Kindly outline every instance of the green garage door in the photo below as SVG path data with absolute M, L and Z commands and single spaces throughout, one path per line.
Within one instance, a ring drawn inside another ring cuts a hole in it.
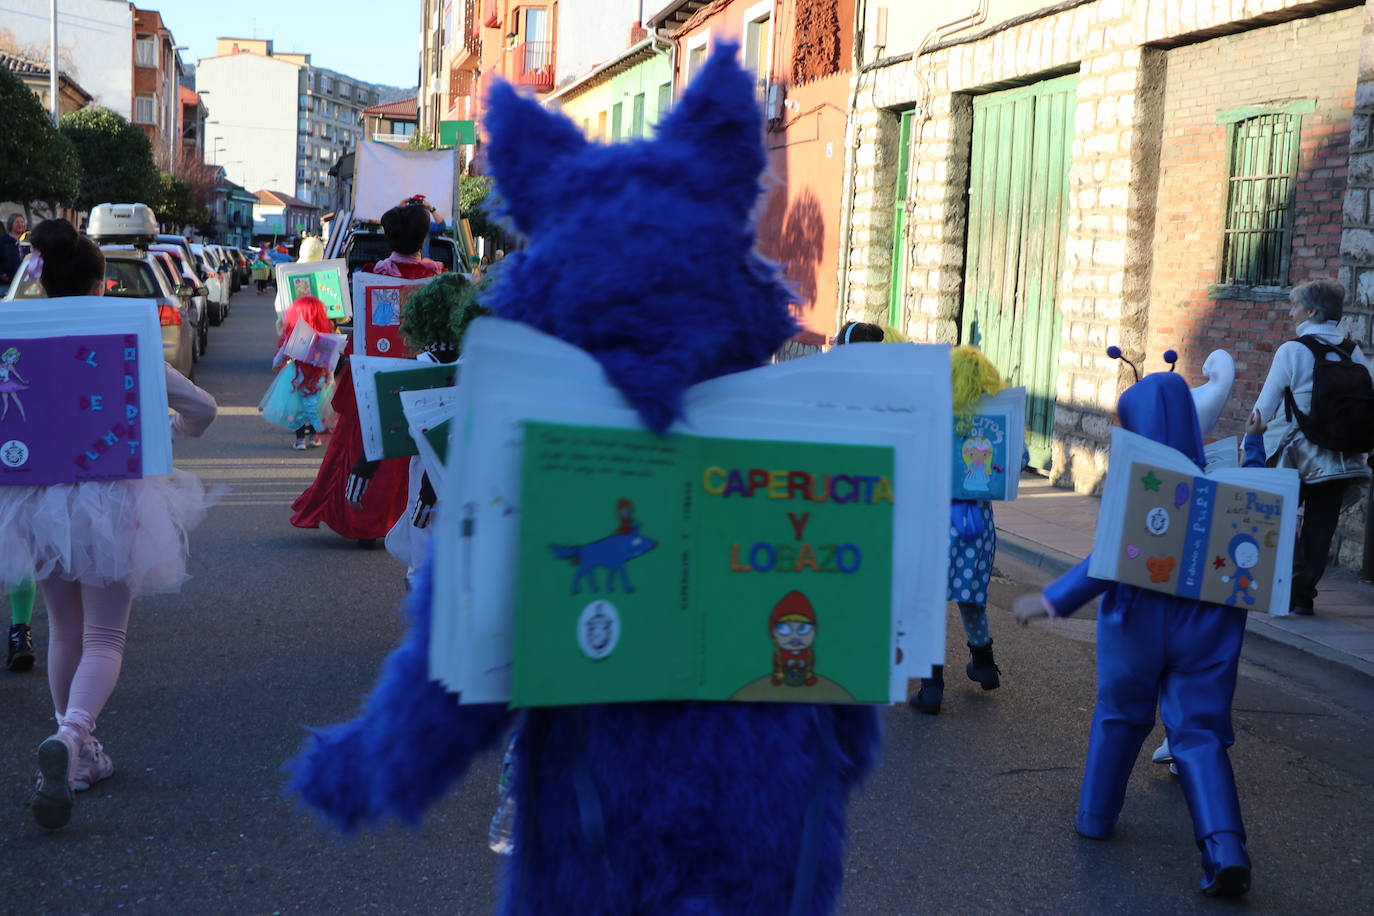
M 1056 301 L 1067 222 L 1068 185 L 1077 83 L 1076 75 L 976 97 L 970 173 L 968 237 L 961 339 L 981 347 L 1012 383 L 1027 388 L 1027 442 L 1033 467 L 1049 467 L 1062 318 Z

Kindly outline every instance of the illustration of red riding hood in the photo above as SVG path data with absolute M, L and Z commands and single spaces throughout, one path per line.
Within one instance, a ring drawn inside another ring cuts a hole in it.
M 769 620 L 769 633 L 776 646 L 773 658 L 772 682 L 775 686 L 786 682 L 789 686 L 812 686 L 818 682 L 814 671 L 815 659 L 813 647 L 817 628 L 816 616 L 810 601 L 799 591 L 791 591 L 775 605 Z

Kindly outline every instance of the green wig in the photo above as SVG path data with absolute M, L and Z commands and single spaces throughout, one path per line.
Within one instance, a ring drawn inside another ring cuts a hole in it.
M 479 287 L 457 273 L 444 273 L 420 289 L 406 301 L 400 331 L 410 349 L 416 352 L 430 348 L 458 348 L 468 325 L 474 318 L 488 314 L 488 310 L 475 303 Z

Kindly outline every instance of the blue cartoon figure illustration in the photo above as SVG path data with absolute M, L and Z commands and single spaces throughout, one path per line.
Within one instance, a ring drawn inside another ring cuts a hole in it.
M 21 421 L 27 421 L 22 402 L 19 397 L 19 393 L 28 389 L 29 384 L 18 371 L 17 364 L 21 358 L 21 351 L 12 346 L 0 354 L 0 421 L 6 420 L 12 400 L 18 411 Z
M 593 593 L 599 590 L 595 574 L 597 567 L 606 569 L 606 591 L 615 592 L 615 580 L 618 574 L 624 593 L 631 593 L 635 591 L 629 579 L 626 564 L 631 560 L 648 552 L 657 546 L 657 542 L 642 535 L 637 521 L 624 524 L 612 535 L 581 545 L 550 545 L 549 549 L 554 559 L 570 561 L 576 570 L 573 578 L 571 594 L 580 594 L 582 580 L 586 578 Z M 622 499 L 618 508 L 618 515 L 629 503 Z
M 1247 604 L 1255 604 L 1255 598 L 1251 590 L 1258 586 L 1251 570 L 1260 560 L 1260 551 L 1258 543 L 1254 537 L 1249 534 L 1242 533 L 1236 535 L 1231 539 L 1228 550 L 1235 568 L 1231 575 L 1221 577 L 1221 582 L 1230 582 L 1233 586 L 1231 595 L 1226 600 L 1227 605 L 1236 605 L 1238 596 Z
M 373 326 L 395 326 L 400 324 L 400 304 L 399 289 L 373 289 L 371 293 L 373 309 L 372 322 Z

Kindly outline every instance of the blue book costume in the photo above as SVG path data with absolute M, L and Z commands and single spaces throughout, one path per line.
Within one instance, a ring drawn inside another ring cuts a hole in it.
M 515 841 L 501 911 L 510 914 L 826 914 L 833 910 L 841 885 L 845 801 L 875 761 L 880 735 L 878 712 L 870 707 L 772 703 L 636 703 L 532 709 L 515 716 L 502 705 L 458 705 L 427 673 L 433 557 L 407 603 L 413 628 L 384 664 L 381 679 L 356 720 L 320 730 L 292 763 L 292 790 L 346 830 L 392 817 L 414 823 L 511 724 L 521 729 L 514 751 Z M 499 317 L 521 321 L 582 347 L 596 357 L 649 427 L 661 431 L 679 414 L 683 390 L 696 382 L 763 364 L 796 331 L 776 269 L 753 252 L 752 214 L 766 162 L 752 76 L 734 63 L 734 47 L 722 43 L 651 140 L 591 145 L 570 121 L 500 83 L 491 90 L 486 115 L 489 160 L 509 219 L 529 241 L 506 259 L 481 301 Z
M 1087 559 L 1045 589 L 1044 599 L 1058 617 L 1069 614 L 1101 594 L 1097 623 L 1098 690 L 1076 824 L 1079 834 L 1103 840 L 1110 835 L 1122 809 L 1129 776 L 1144 741 L 1153 728 L 1155 708 L 1158 704 L 1201 851 L 1205 892 L 1236 897 L 1249 889 L 1250 867 L 1236 786 L 1227 751 L 1234 739 L 1230 712 L 1247 615 L 1242 610 L 1167 595 L 1089 577 Z M 1205 463 L 1199 422 L 1192 395 L 1182 377 L 1172 373 L 1153 373 L 1122 394 L 1117 407 L 1123 428 L 1177 449 L 1202 467 Z M 1246 436 L 1246 466 L 1263 466 L 1262 436 Z

